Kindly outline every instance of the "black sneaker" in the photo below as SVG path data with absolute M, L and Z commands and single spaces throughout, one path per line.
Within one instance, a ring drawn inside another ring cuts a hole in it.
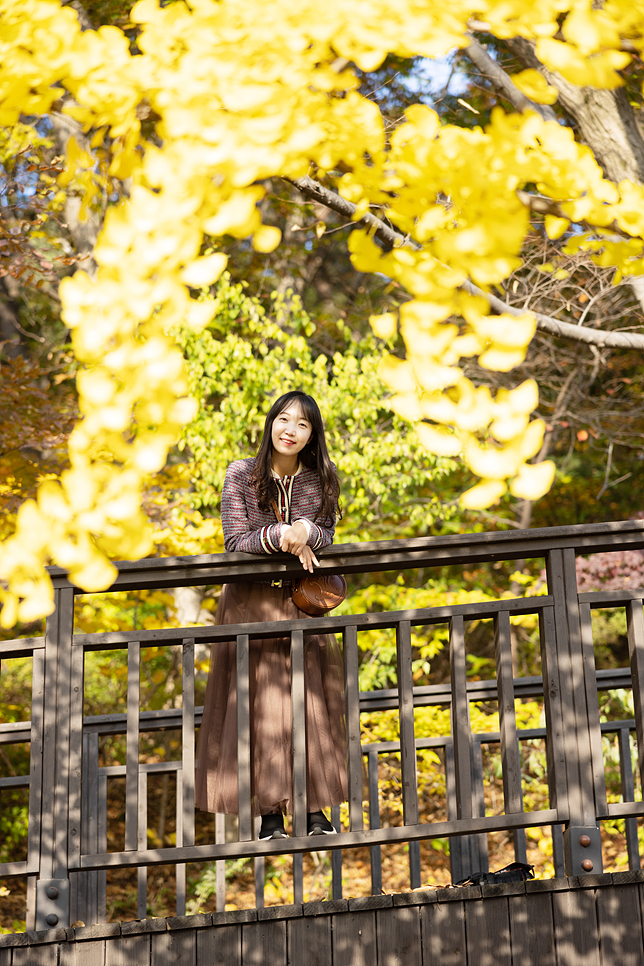
M 335 834 L 336 830 L 321 810 L 316 812 L 307 813 L 307 833 L 309 836 Z
M 271 813 L 262 816 L 261 826 L 258 839 L 263 840 L 279 839 L 288 837 L 284 827 L 284 816 L 280 813 Z

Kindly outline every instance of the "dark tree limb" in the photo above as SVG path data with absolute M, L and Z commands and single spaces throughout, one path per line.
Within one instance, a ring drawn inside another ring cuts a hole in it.
M 644 334 L 606 331 L 576 325 L 536 312 L 530 312 L 535 316 L 539 330 L 554 336 L 588 344 L 616 348 L 644 349 Z M 307 176 L 299 179 L 284 179 L 295 186 L 309 199 L 325 206 L 348 218 L 352 218 L 358 209 L 356 205 Z M 356 226 L 366 226 L 389 249 L 401 247 L 411 247 L 419 251 L 421 246 L 411 238 L 403 235 L 369 211 L 364 216 L 356 221 Z M 518 316 L 523 315 L 530 309 L 517 309 L 496 296 L 479 288 L 470 281 L 466 281 L 462 287 L 471 294 L 484 297 L 496 312 Z
M 530 99 L 516 86 L 511 77 L 496 60 L 491 57 L 484 46 L 474 37 L 470 35 L 470 44 L 462 50 L 479 71 L 481 75 L 490 79 L 494 85 L 518 111 L 532 110 L 536 112 L 546 121 L 552 120 L 557 121 L 557 115 L 549 105 L 540 104 Z

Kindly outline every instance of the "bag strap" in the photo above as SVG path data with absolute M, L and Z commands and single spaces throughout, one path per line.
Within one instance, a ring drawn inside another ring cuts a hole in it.
M 278 523 L 282 523 L 284 522 L 280 517 L 276 501 L 274 499 L 271 504 L 274 511 L 275 516 Z

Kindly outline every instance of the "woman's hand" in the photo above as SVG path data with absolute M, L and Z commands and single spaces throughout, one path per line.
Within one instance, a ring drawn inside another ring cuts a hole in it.
M 298 557 L 304 569 L 312 573 L 314 565 L 320 565 L 312 550 L 307 544 L 308 535 L 305 526 L 298 522 L 291 526 L 282 536 L 280 543 L 280 549 L 286 552 L 289 552 Z

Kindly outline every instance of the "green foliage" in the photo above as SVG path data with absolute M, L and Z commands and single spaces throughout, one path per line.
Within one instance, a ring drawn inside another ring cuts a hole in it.
M 344 518 L 340 532 L 343 539 L 377 539 L 425 532 L 438 516 L 450 516 L 456 511 L 444 507 L 450 496 L 447 477 L 456 465 L 453 461 L 427 454 L 411 427 L 391 411 L 377 371 L 381 352 L 372 334 L 354 340 L 352 333 L 339 322 L 344 346 L 330 355 L 313 353 L 311 337 L 316 326 L 304 310 L 298 297 L 289 292 L 286 297 L 273 293 L 270 314 L 257 299 L 246 295 L 242 284 L 233 285 L 225 274 L 217 287 L 211 324 L 199 335 L 185 327 L 176 334 L 188 362 L 191 390 L 200 403 L 197 417 L 185 430 L 181 446 L 189 451 L 194 506 L 217 508 L 227 465 L 234 459 L 254 455 L 261 437 L 266 414 L 277 395 L 298 388 L 316 397 L 324 417 L 330 453 L 338 468 L 342 486 Z

